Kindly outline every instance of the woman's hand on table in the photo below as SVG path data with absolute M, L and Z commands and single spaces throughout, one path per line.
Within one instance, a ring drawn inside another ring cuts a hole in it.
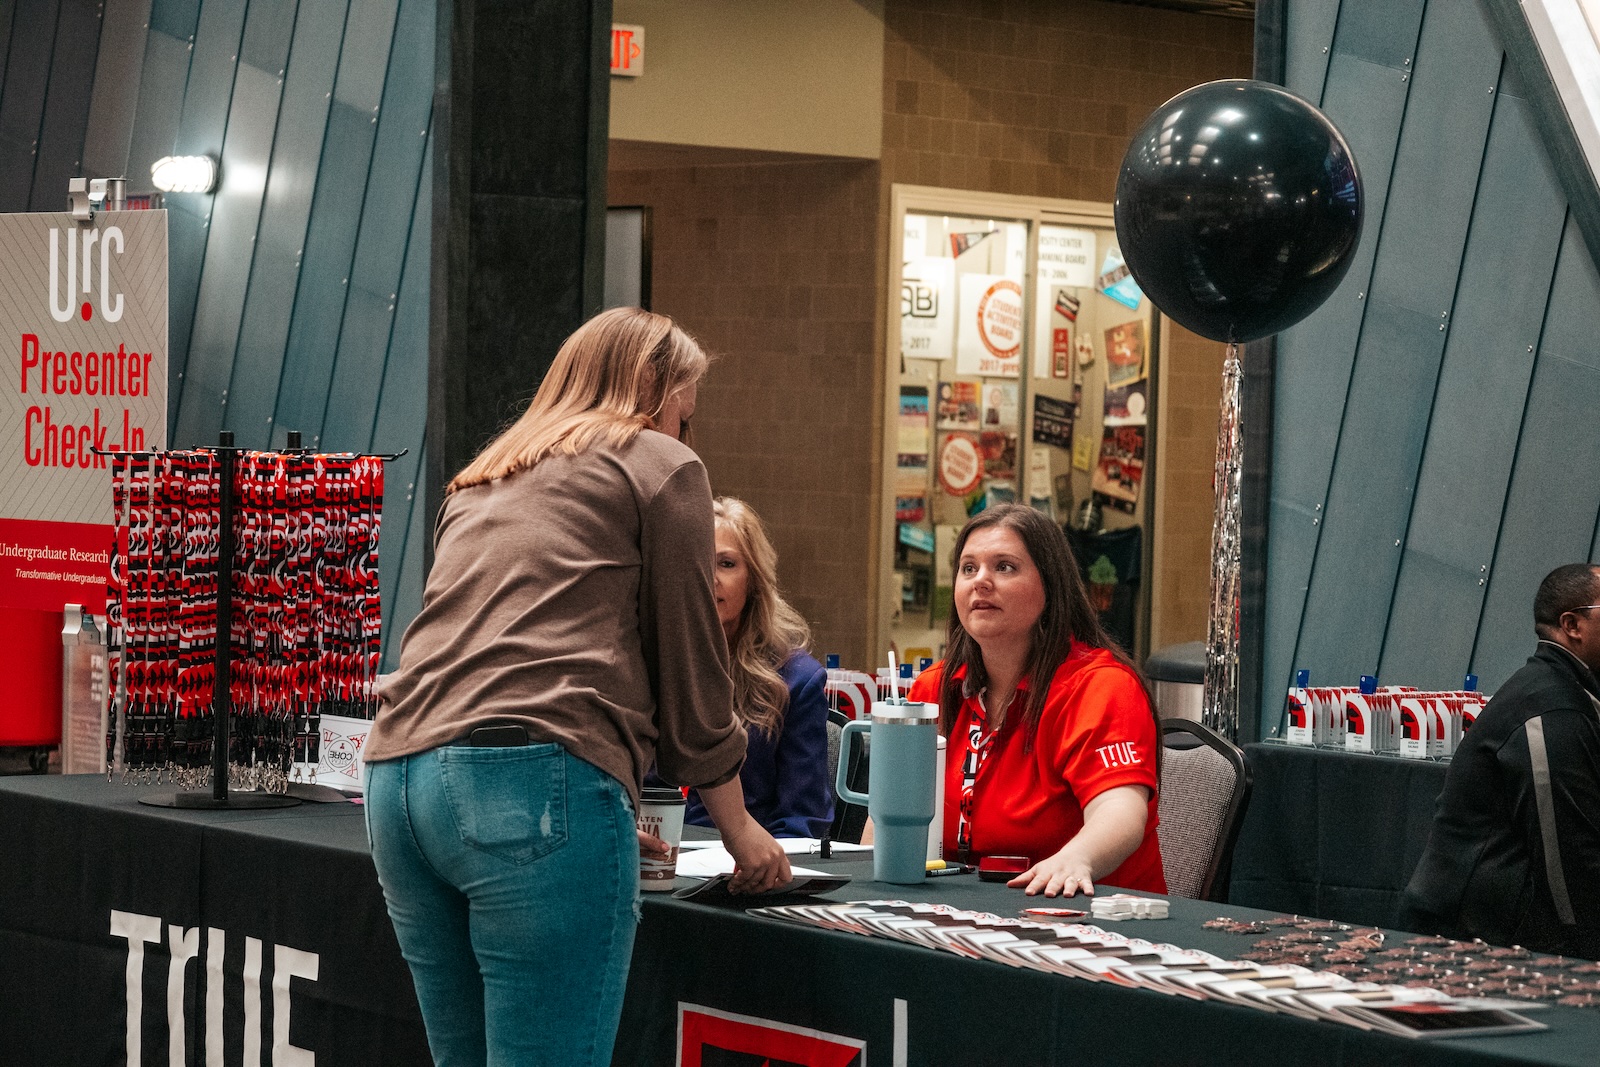
M 1047 897 L 1071 897 L 1080 892 L 1092 897 L 1094 891 L 1092 866 L 1087 859 L 1073 852 L 1070 845 L 1007 882 L 1008 887 L 1022 887 L 1029 896 L 1042 893 Z
M 779 843 L 745 810 L 741 781 L 736 777 L 719 786 L 699 788 L 700 796 L 721 836 L 723 844 L 735 861 L 735 870 L 728 889 L 734 893 L 760 893 L 788 884 L 793 878 L 788 858 Z
M 1093 797 L 1084 807 L 1084 823 L 1080 831 L 1057 852 L 1008 882 L 1008 886 L 1024 888 L 1027 895 L 1072 896 L 1080 892 L 1093 896 L 1093 879 L 1116 870 L 1138 847 L 1142 839 L 1147 819 L 1149 792 L 1144 786 L 1128 785 L 1111 788 Z
M 735 834 L 723 833 L 723 843 L 735 861 L 736 867 L 729 885 L 730 893 L 759 893 L 788 884 L 792 879 L 790 863 L 780 844 L 762 827 L 747 815 L 744 823 Z

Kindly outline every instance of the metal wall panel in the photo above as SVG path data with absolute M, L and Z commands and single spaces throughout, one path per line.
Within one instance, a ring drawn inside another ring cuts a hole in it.
M 224 422 L 242 445 L 257 447 L 283 443 L 287 430 L 315 431 L 310 425 L 278 425 L 276 411 L 285 347 L 300 281 L 300 271 L 347 11 L 345 3 L 334 0 L 300 5 L 290 51 L 248 291 L 243 313 L 237 355 L 234 361 Z
M 1437 315 L 1414 311 L 1370 295 L 1331 482 L 1294 667 L 1309 667 L 1318 682 L 1337 681 L 1375 672 L 1410 504 L 1414 472 L 1422 450 L 1438 363 L 1445 343 Z
M 1437 381 L 1439 362 L 1446 343 L 1467 227 L 1473 211 L 1493 95 L 1467 93 L 1469 77 L 1479 86 L 1483 76 L 1460 63 L 1464 42 L 1477 43 L 1482 61 L 1498 65 L 1498 55 L 1481 20 L 1477 28 L 1441 4 L 1430 9 L 1414 61 L 1387 33 L 1350 34 L 1355 43 L 1412 82 L 1381 222 L 1356 364 L 1344 407 L 1344 418 L 1294 665 L 1311 669 L 1313 679 L 1339 681 L 1377 672 Z
M 420 604 L 426 536 L 409 536 L 427 521 L 416 504 L 425 433 L 432 185 L 430 137 L 436 5 L 433 0 L 135 0 L 0 0 L 0 211 L 56 206 L 64 200 L 66 172 L 129 177 L 132 191 L 148 190 L 150 163 L 175 152 L 218 156 L 223 184 L 214 195 L 169 195 L 173 444 L 206 443 L 224 425 L 246 445 L 280 444 L 290 427 L 318 436 L 328 408 L 329 446 L 409 452 L 389 470 L 382 566 L 388 649 L 398 656 L 398 635 Z
M 388 55 L 393 38 L 399 0 L 352 0 L 347 21 L 346 38 L 334 100 L 367 115 L 375 115 L 380 108 L 388 66 Z M 431 85 L 432 62 L 425 68 Z
M 1457 687 L 1471 659 L 1523 411 L 1567 211 L 1548 157 L 1542 152 L 1524 100 L 1502 94 L 1487 141 L 1482 176 L 1451 320 L 1449 337 L 1383 653 L 1382 674 L 1404 684 Z
M 161 33 L 182 41 L 192 41 L 198 27 L 202 2 L 198 0 L 154 0 L 151 7 L 149 28 L 152 32 Z
M 1327 71 L 1332 42 L 1341 4 L 1338 0 L 1325 0 L 1320 3 L 1292 2 L 1287 4 L 1284 14 L 1285 28 L 1285 84 L 1290 89 L 1313 103 L 1320 103 Z
M 1278 339 L 1269 533 L 1263 679 L 1263 737 L 1277 724 L 1282 701 L 1273 694 L 1286 689 L 1292 671 L 1331 474 L 1385 208 L 1391 171 L 1409 86 L 1388 68 L 1337 55 L 1331 65 L 1323 109 L 1347 137 L 1362 173 L 1366 198 L 1364 231 L 1345 280 L 1321 308 Z
M 348 11 L 337 76 L 301 270 L 299 291 L 286 347 L 275 418 L 279 427 L 304 429 L 318 445 L 351 283 L 351 273 L 362 217 L 399 0 L 352 0 Z
M 172 432 L 178 440 L 211 441 L 222 427 L 251 269 L 282 84 L 277 74 L 240 63 L 235 76 L 233 100 L 221 156 L 220 185 L 214 197 L 190 344 L 194 357 L 189 360 Z M 258 1 L 252 8 L 252 19 L 267 6 Z
M 1600 437 L 1583 431 L 1600 401 L 1600 277 L 1575 225 L 1518 80 L 1546 73 L 1504 67 L 1503 43 L 1479 4 L 1429 3 L 1414 51 L 1405 38 L 1416 5 L 1341 2 L 1322 102 L 1356 149 L 1369 202 L 1362 252 L 1375 260 L 1353 265 L 1367 313 L 1350 310 L 1347 292 L 1279 338 L 1262 718 L 1266 733 L 1279 721 L 1281 694 L 1296 666 L 1312 667 L 1314 681 L 1344 685 L 1378 665 L 1387 683 L 1453 687 L 1470 668 L 1491 691 L 1525 660 L 1532 646 L 1530 600 L 1551 566 L 1600 555 Z M 1316 73 L 1315 33 L 1330 17 L 1326 0 L 1293 0 L 1287 13 L 1289 86 L 1305 94 Z M 1393 110 L 1354 102 L 1394 88 L 1397 72 L 1410 88 L 1402 126 Z
M 9 45 L 12 32 L 12 27 L 17 4 L 16 0 L 0 0 L 0 85 L 4 84 L 9 58 Z
M 304 429 L 308 444 L 320 444 L 320 429 L 346 302 L 350 270 L 360 222 L 363 196 L 375 133 L 370 114 L 361 113 L 339 102 L 336 95 L 331 108 L 301 265 L 298 291 L 290 326 L 276 404 L 275 422 L 279 427 Z
M 342 449 L 341 441 L 361 449 L 371 438 L 378 408 L 378 393 L 373 383 L 382 381 L 411 224 L 411 206 L 416 200 L 430 113 L 434 104 L 433 86 L 420 85 L 399 73 L 425 64 L 434 51 L 434 5 L 426 0 L 405 0 L 395 21 L 394 45 L 389 52 L 390 77 L 386 84 L 362 213 L 362 226 L 350 272 L 350 297 L 339 335 L 339 346 L 322 421 L 322 441 Z
M 425 65 L 432 54 L 435 32 L 432 0 L 404 0 L 396 20 L 387 78 L 364 200 L 362 222 L 350 275 L 349 298 L 319 436 L 331 447 L 363 447 L 372 437 L 378 401 L 376 385 L 383 377 L 418 186 L 432 103 L 432 87 L 404 78 L 401 73 Z
M 0 211 L 26 211 L 32 186 L 58 12 L 56 0 L 34 0 L 19 5 L 13 18 L 5 77 L 0 86 Z
M 1493 109 L 1501 50 L 1476 4 L 1453 5 L 1431 4 L 1422 27 L 1381 233 L 1381 244 L 1372 284 L 1374 294 L 1416 311 L 1439 315 L 1450 310 Z
M 147 36 L 131 131 L 128 135 L 129 145 L 126 172 L 137 188 L 143 187 L 152 164 L 157 160 L 173 153 L 181 112 L 181 102 L 186 86 L 193 53 L 192 41 L 152 30 Z
M 221 156 L 232 102 L 238 51 L 246 13 L 245 0 L 206 0 L 200 10 L 193 42 L 193 50 L 174 147 L 175 154 Z M 169 276 L 170 280 L 169 373 L 173 378 L 168 400 L 169 424 L 176 444 L 207 443 L 178 432 L 177 415 L 189 374 L 188 360 L 214 199 L 205 194 L 173 194 L 166 197 L 169 210 Z M 248 255 L 248 249 L 232 249 L 234 255 Z
M 1586 432 L 1600 403 L 1600 371 L 1591 341 L 1581 352 L 1559 353 L 1541 347 L 1525 416 L 1472 665 L 1488 691 L 1493 691 L 1531 655 L 1534 644 L 1532 601 L 1539 582 L 1556 565 L 1588 559 L 1600 497 L 1600 434 Z M 1564 281 L 1559 272 L 1551 300 L 1551 314 L 1587 319 L 1593 329 L 1600 332 L 1600 292 L 1590 263 L 1586 269 L 1575 262 L 1579 256 L 1563 257 L 1562 271 L 1572 270 L 1581 277 Z M 1567 293 L 1580 289 L 1589 306 L 1576 308 L 1567 303 Z
M 415 612 L 404 604 L 420 604 L 424 545 L 417 545 L 414 553 L 409 541 L 413 512 L 426 512 L 420 478 L 426 424 L 428 349 L 428 300 L 431 270 L 431 206 L 432 140 L 430 136 L 423 162 L 396 316 L 383 377 L 370 450 L 382 454 L 410 450 L 387 467 L 384 516 L 386 562 L 381 569 L 386 640 L 385 669 L 392 669 L 398 658 L 399 631 Z M 429 516 L 418 516 L 427 532 Z M 403 584 L 407 591 L 403 598 L 399 595 Z M 403 570 L 409 559 L 411 571 Z
M 48 85 L 38 139 L 38 152 L 28 204 L 32 211 L 56 211 L 65 207 L 68 179 L 84 174 L 81 166 L 101 24 L 100 0 L 63 0 L 56 26 L 56 36 L 50 61 Z
M 1344 0 L 1338 6 L 1338 18 L 1331 55 L 1359 58 L 1375 65 L 1390 67 L 1400 73 L 1410 69 L 1427 0 Z
M 239 50 L 239 62 L 280 78 L 284 77 L 295 28 L 299 0 L 250 0 L 249 12 Z
M 137 179 L 136 188 L 143 188 L 143 177 L 128 170 L 132 133 L 147 43 L 152 0 L 105 0 L 82 162 L 84 174 L 95 176 L 125 176 Z

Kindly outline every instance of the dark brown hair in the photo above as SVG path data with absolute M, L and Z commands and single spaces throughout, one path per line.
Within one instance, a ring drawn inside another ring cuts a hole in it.
M 1038 510 L 1019 504 L 1005 504 L 985 509 L 966 523 L 954 544 L 952 567 L 958 576 L 963 548 L 974 531 L 997 526 L 1016 532 L 1042 580 L 1045 604 L 1034 630 L 1023 673 L 1030 683 L 1024 719 L 1030 740 L 1039 723 L 1052 677 L 1070 653 L 1072 642 L 1106 650 L 1137 677 L 1155 717 L 1147 683 L 1127 652 L 1105 631 L 1091 605 L 1076 562 L 1061 528 Z M 951 610 L 940 693 L 940 730 L 948 737 L 964 698 L 964 683 L 975 690 L 987 683 L 980 648 L 961 624 L 958 611 Z M 958 668 L 965 666 L 965 681 L 955 678 Z

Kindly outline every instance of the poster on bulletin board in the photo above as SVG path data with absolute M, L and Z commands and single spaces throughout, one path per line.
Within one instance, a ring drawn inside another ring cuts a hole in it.
M 1119 386 L 1145 377 L 1145 346 L 1144 323 L 1138 319 L 1113 326 L 1105 331 L 1106 370 L 1108 387 Z
M 1016 425 L 1018 419 L 1019 405 L 1019 388 L 1017 383 L 1005 382 L 991 382 L 984 385 L 983 392 L 983 412 L 982 424 L 985 429 Z
M 1018 446 L 1018 436 L 1015 432 L 995 431 L 985 431 L 980 436 L 980 448 L 983 458 L 983 475 L 986 479 L 1013 480 L 1016 475 Z
M 906 262 L 902 274 L 901 305 L 901 355 L 908 358 L 947 359 L 953 354 L 955 314 L 954 263 L 951 259 L 921 258 Z
M 980 428 L 981 412 L 981 393 L 982 383 L 975 380 L 942 381 L 938 386 L 937 425 L 938 430 L 976 430 Z
M 1130 514 L 1135 512 L 1141 489 L 1145 456 L 1145 428 L 1141 426 L 1106 426 L 1103 432 L 1100 456 L 1091 481 L 1091 489 L 1105 498 L 1111 506 Z
M 1144 426 L 1147 422 L 1147 378 L 1141 378 L 1122 386 L 1106 388 L 1104 395 L 1104 406 L 1103 425 L 1110 426 L 1133 425 Z
M 959 305 L 961 319 L 957 334 L 957 370 L 959 374 L 1019 378 L 1023 326 L 1022 289 L 1017 281 L 1005 275 L 965 274 L 960 276 Z
M 1039 229 L 1037 274 L 1041 282 L 1057 286 L 1088 288 L 1095 284 L 1094 260 L 1096 248 L 1096 236 L 1094 231 L 1054 225 L 1041 225 Z
M 984 459 L 977 436 L 969 433 L 953 433 L 944 437 L 939 446 L 938 459 L 938 478 L 941 486 L 948 495 L 963 497 L 978 487 L 984 476 Z
M 1076 414 L 1075 406 L 1068 401 L 1037 394 L 1034 397 L 1034 413 L 1032 439 L 1035 443 L 1052 446 L 1068 450 L 1072 449 L 1072 439 Z

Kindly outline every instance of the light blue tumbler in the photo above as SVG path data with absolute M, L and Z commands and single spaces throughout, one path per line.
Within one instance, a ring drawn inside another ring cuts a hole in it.
M 874 825 L 874 879 L 893 884 L 916 884 L 925 880 L 929 824 L 934 816 L 936 759 L 939 709 L 937 704 L 874 702 L 869 723 L 859 720 L 846 724 L 840 741 L 841 753 L 849 753 L 852 735 L 870 730 L 869 793 L 863 794 L 847 787 L 848 758 L 840 758 L 836 784 L 838 795 L 847 802 L 866 805 Z

